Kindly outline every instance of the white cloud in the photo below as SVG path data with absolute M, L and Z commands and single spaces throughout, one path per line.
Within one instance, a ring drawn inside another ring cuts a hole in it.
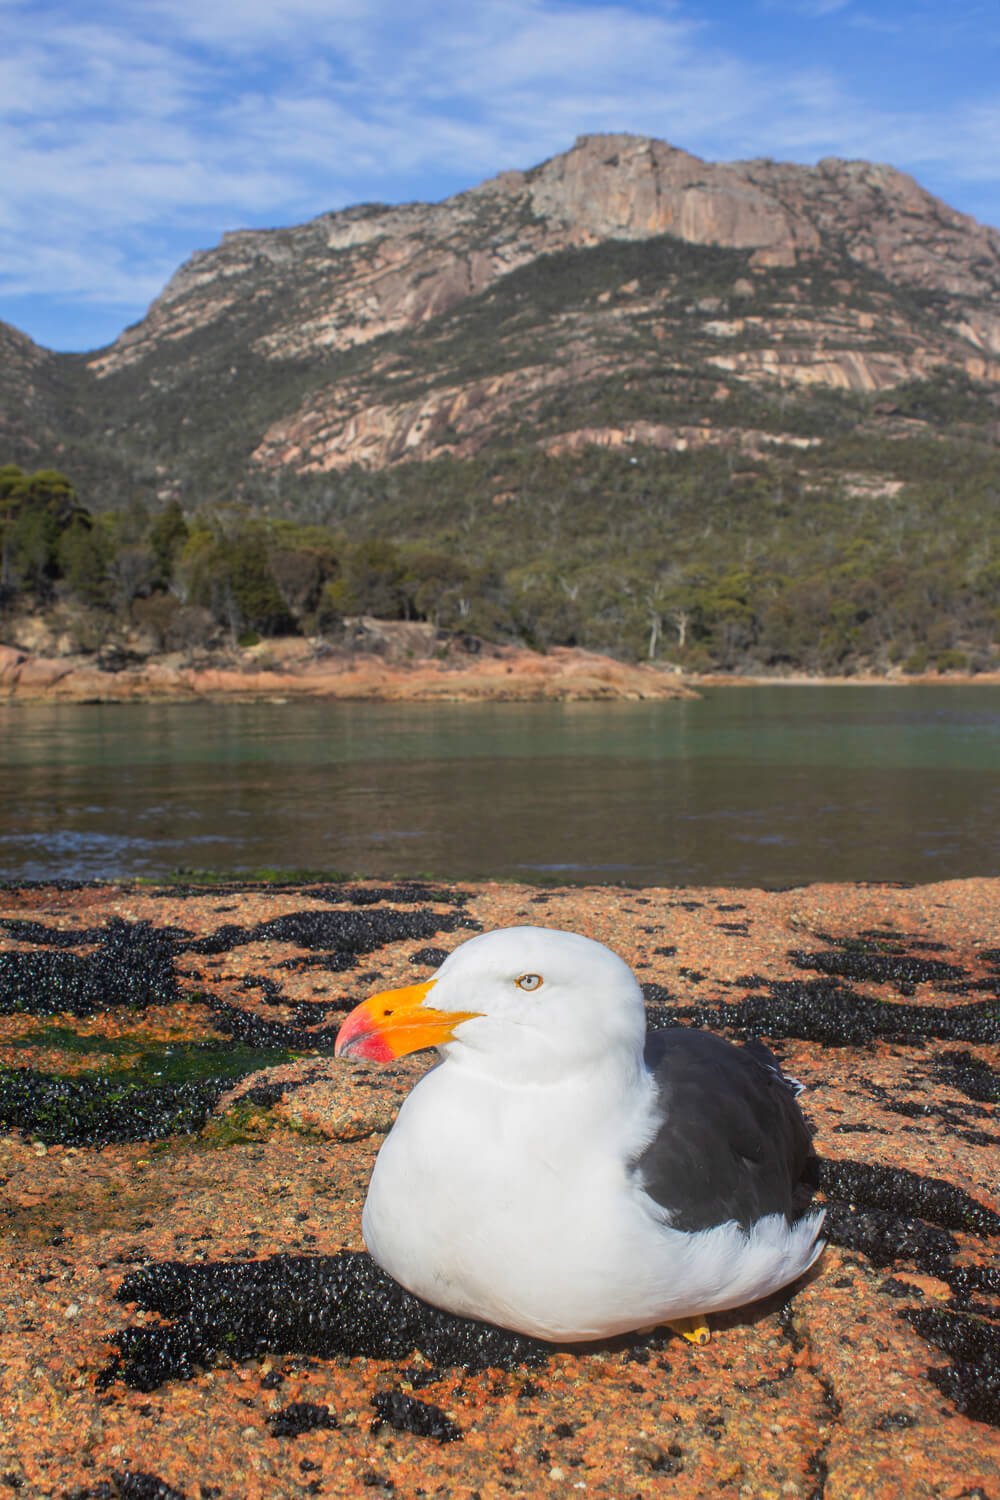
M 822 18 L 842 11 L 848 7 L 850 0 L 793 0 L 793 3 L 788 7 L 810 18 Z
M 326 45 L 352 29 L 365 34 L 393 9 L 380 0 L 272 0 L 166 0 L 145 0 L 143 13 L 159 29 L 164 28 L 176 38 L 240 56 L 263 46 L 276 46 L 283 51 L 303 42 Z M 107 13 L 127 16 L 132 12 L 127 0 L 121 6 L 107 5 Z

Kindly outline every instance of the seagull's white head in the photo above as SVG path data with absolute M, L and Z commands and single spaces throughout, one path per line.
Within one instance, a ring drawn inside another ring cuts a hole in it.
M 625 961 L 598 942 L 564 931 L 525 926 L 498 930 L 475 937 L 451 953 L 431 981 L 375 995 L 351 1011 L 339 1032 L 335 1054 L 383 1061 L 432 1046 L 441 1047 L 446 1057 L 521 1081 L 564 1076 L 569 1072 L 603 1062 L 611 1052 L 629 1058 L 641 1055 L 645 1029 L 643 996 Z

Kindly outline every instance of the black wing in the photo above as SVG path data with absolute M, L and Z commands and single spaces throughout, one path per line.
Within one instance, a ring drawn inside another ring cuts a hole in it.
M 646 1040 L 645 1061 L 657 1084 L 662 1119 L 655 1137 L 633 1165 L 644 1190 L 669 1213 L 672 1227 L 693 1232 L 733 1219 L 746 1228 L 765 1215 L 782 1212 L 790 1222 L 804 1211 L 812 1191 L 814 1164 L 809 1131 L 796 1100 L 797 1085 L 782 1076 L 778 1063 L 764 1045 L 753 1041 L 742 1049 L 710 1033 L 682 1026 L 653 1031 Z

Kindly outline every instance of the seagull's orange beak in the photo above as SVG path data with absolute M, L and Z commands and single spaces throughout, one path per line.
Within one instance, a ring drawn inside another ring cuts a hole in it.
M 433 979 L 420 984 L 381 992 L 358 1005 L 350 1012 L 339 1031 L 335 1048 L 336 1057 L 348 1056 L 383 1062 L 451 1040 L 456 1026 L 480 1013 L 460 1011 L 439 1011 L 424 1003 L 434 984 Z

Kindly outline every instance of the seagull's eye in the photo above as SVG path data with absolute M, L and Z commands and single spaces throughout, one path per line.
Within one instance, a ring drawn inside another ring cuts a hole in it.
M 521 989 L 529 992 L 537 990 L 543 983 L 542 977 L 537 974 L 524 974 L 516 980 L 517 986 Z

